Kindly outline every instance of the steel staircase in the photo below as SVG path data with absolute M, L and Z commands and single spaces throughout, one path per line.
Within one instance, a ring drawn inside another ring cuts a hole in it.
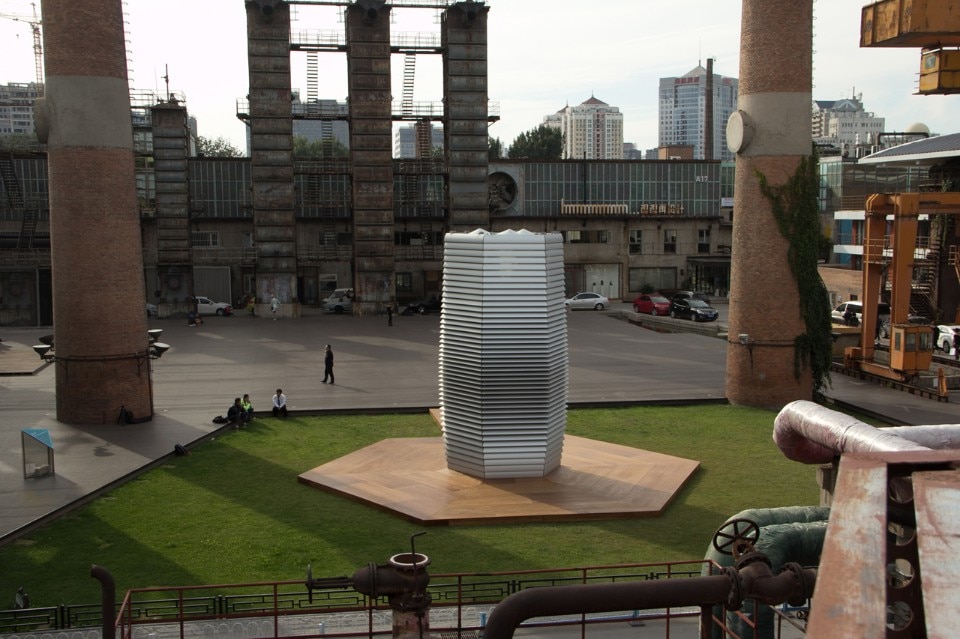
M 411 52 L 406 52 L 404 60 L 403 89 L 401 107 L 401 112 L 403 116 L 413 116 L 414 80 L 415 82 L 416 54 Z

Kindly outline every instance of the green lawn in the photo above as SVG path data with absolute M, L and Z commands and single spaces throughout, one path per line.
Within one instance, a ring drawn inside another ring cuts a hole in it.
M 429 415 L 392 415 L 388 416 L 341 416 L 255 420 L 248 428 L 227 433 L 117 489 L 77 511 L 0 549 L 0 596 L 10 595 L 23 584 L 34 606 L 99 602 L 100 584 L 89 576 L 90 564 L 100 564 L 113 573 L 119 593 L 137 587 L 304 579 L 307 564 L 312 564 L 314 576 L 347 575 L 370 562 L 383 563 L 390 555 L 409 550 L 409 536 L 422 528 L 395 516 L 297 483 L 299 473 L 384 438 L 440 435 Z M 698 559 L 703 557 L 714 530 L 728 517 L 746 508 L 817 504 L 816 468 L 785 460 L 771 440 L 774 412 L 734 406 L 698 406 L 579 410 L 569 412 L 567 433 L 698 460 L 702 465 L 661 518 L 560 523 L 435 527 L 417 541 L 417 549 L 431 556 L 431 573 L 472 572 Z

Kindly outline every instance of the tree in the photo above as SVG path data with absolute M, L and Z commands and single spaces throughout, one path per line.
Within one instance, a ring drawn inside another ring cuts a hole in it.
M 196 143 L 197 156 L 210 157 L 226 157 L 230 158 L 243 157 L 243 153 L 234 147 L 228 140 L 221 136 L 215 139 L 212 139 L 201 136 L 197 136 Z
M 503 149 L 501 140 L 498 138 L 488 137 L 489 160 L 497 160 L 503 158 Z
M 11 134 L 0 135 L 0 150 L 5 151 L 22 152 L 39 151 L 41 147 L 40 143 L 37 137 L 34 133 L 17 133 Z
M 293 157 L 299 159 L 320 159 L 342 157 L 346 157 L 350 154 L 348 148 L 336 139 L 331 137 L 321 139 L 312 141 L 300 136 L 295 136 L 293 142 Z
M 557 160 L 562 159 L 563 145 L 563 136 L 560 129 L 542 124 L 536 128 L 518 135 L 508 150 L 507 156 L 511 159 Z

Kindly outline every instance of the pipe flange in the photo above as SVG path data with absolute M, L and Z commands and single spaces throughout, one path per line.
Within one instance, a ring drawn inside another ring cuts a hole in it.
M 739 610 L 742 606 L 744 597 L 743 592 L 742 578 L 737 570 L 732 567 L 725 567 L 722 572 L 728 579 L 730 583 L 730 588 L 725 606 L 726 610 Z
M 751 565 L 759 563 L 765 564 L 767 568 L 772 569 L 772 564 L 767 555 L 761 552 L 753 550 L 748 551 L 738 557 L 735 563 L 736 570 L 742 570 Z
M 806 571 L 797 562 L 790 562 L 783 565 L 781 572 L 789 572 L 793 574 L 796 584 L 794 589 L 787 598 L 787 603 L 792 606 L 801 606 L 806 604 L 808 599 L 812 594 L 815 583 L 808 583 Z

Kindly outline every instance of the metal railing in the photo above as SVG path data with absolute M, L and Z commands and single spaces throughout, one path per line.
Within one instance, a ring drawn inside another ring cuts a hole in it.
M 248 637 L 360 637 L 389 636 L 391 632 L 391 611 L 385 599 L 370 599 L 350 589 L 319 589 L 308 592 L 303 581 L 253 583 L 134 589 L 127 592 L 116 611 L 117 639 L 133 639 L 154 634 L 165 639 L 182 639 L 195 636 L 220 636 L 218 629 L 240 630 Z M 431 599 L 431 630 L 435 636 L 476 636 L 482 631 L 488 614 L 503 598 L 530 588 L 556 586 L 681 579 L 717 573 L 721 567 L 706 560 L 486 573 L 454 573 L 432 575 L 428 589 Z M 709 608 L 634 610 L 588 615 L 574 614 L 531 620 L 523 628 L 580 627 L 582 638 L 588 635 L 588 628 L 617 623 L 661 622 L 666 635 L 677 621 L 699 618 L 700 622 L 727 632 L 727 618 Z M 0 611 L 0 634 L 42 632 L 103 626 L 102 605 L 80 605 Z M 804 632 L 803 608 L 773 608 L 776 620 L 775 636 L 780 637 L 783 625 Z M 740 622 L 754 628 L 753 622 L 741 613 L 733 613 Z
M 444 103 L 440 101 L 418 101 L 410 103 L 406 103 L 401 100 L 391 101 L 391 117 L 395 120 L 412 120 L 421 119 L 442 120 L 444 116 Z M 296 118 L 345 120 L 349 118 L 349 112 L 341 105 L 327 105 L 316 103 L 293 103 L 291 107 L 292 116 Z M 250 118 L 250 102 L 248 98 L 237 98 L 236 103 L 236 116 L 242 119 Z M 487 101 L 487 120 L 491 121 L 500 119 L 500 103 L 495 101 Z

